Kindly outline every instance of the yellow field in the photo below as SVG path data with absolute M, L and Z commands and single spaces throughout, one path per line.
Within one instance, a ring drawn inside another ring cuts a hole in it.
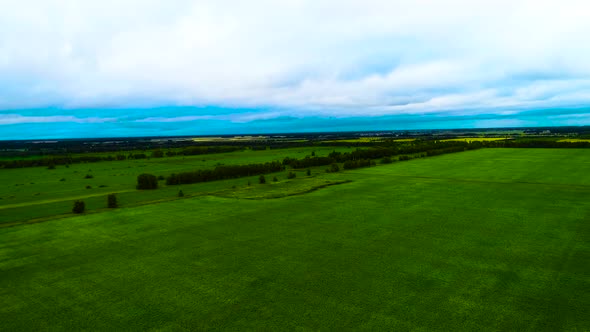
M 583 142 L 590 142 L 590 139 L 562 139 L 564 140 L 559 140 L 556 142 L 566 142 L 570 143 Z

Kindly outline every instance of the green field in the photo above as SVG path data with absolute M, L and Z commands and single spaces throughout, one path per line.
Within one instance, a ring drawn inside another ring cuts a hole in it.
M 20 207 L 0 208 L 0 220 L 25 220 L 27 211 L 44 205 L 26 205 L 45 196 L 66 199 L 86 193 L 85 181 L 109 185 L 96 195 L 121 190 L 121 199 L 128 207 L 26 225 L 0 228 L 0 331 L 75 330 L 283 330 L 496 331 L 589 331 L 590 323 L 590 149 L 483 149 L 329 174 L 315 168 L 311 177 L 299 172 L 296 179 L 245 187 L 243 179 L 182 186 L 192 197 L 130 207 L 135 202 L 161 199 L 174 196 L 179 187 L 163 188 L 148 193 L 133 191 L 134 177 L 144 167 L 157 175 L 183 169 L 199 160 L 212 167 L 222 156 L 199 156 L 194 159 L 163 159 L 161 164 L 151 165 L 156 160 L 75 165 L 54 170 L 38 169 L 0 170 L 0 177 L 11 189 L 2 188 L 0 204 L 25 204 Z M 237 157 L 227 154 L 226 163 L 262 162 L 279 158 L 276 151 L 247 152 Z M 72 194 L 57 188 L 61 174 L 69 174 L 65 183 L 72 183 Z M 98 209 L 107 202 L 102 195 L 89 207 Z M 51 207 L 61 204 L 71 210 L 71 199 L 45 205 Z M 298 158 L 310 152 L 302 148 L 300 155 L 280 150 Z M 81 179 L 91 168 L 95 179 Z M 14 183 L 25 189 L 15 194 Z
M 233 186 L 245 186 L 248 181 L 256 182 L 258 177 L 247 178 L 196 185 L 175 186 L 154 191 L 139 191 L 135 189 L 137 176 L 142 173 L 149 173 L 165 176 L 175 173 L 200 169 L 210 169 L 220 164 L 229 165 L 255 163 L 262 163 L 275 160 L 281 160 L 286 157 L 301 158 L 314 152 L 319 156 L 326 155 L 332 151 L 349 151 L 349 148 L 319 147 L 298 148 L 255 151 L 250 150 L 228 153 L 118 161 L 107 161 L 83 164 L 73 164 L 68 167 L 58 166 L 52 170 L 42 167 L 0 170 L 0 227 L 9 224 L 38 219 L 42 220 L 71 211 L 74 200 L 83 199 L 90 211 L 106 208 L 106 194 L 116 193 L 122 207 L 160 200 L 174 198 L 180 188 L 188 195 L 231 188 Z M 274 174 L 280 178 L 285 180 L 285 174 Z M 85 179 L 87 174 L 93 175 L 91 179 Z

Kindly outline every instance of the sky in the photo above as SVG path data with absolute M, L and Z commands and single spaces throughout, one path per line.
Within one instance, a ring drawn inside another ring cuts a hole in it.
M 578 125 L 590 125 L 590 3 L 586 1 L 502 0 L 281 0 L 83 0 L 0 0 L 0 140 L 8 139 L 233 134 L 338 131 Z

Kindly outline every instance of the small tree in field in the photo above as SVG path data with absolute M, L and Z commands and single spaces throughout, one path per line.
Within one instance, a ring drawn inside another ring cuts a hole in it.
M 307 169 L 306 174 L 308 176 L 312 175 L 311 174 L 311 170 L 309 169 Z
M 142 190 L 158 189 L 158 181 L 156 176 L 151 174 L 144 173 L 144 174 L 139 175 L 137 179 L 138 184 L 137 185 L 137 189 Z
M 185 196 L 182 190 L 179 190 L 178 195 L 178 197 L 184 197 Z
M 77 201 L 75 201 L 74 204 L 72 211 L 73 213 L 80 214 L 84 212 L 85 210 L 85 204 L 83 201 L 79 200 Z
M 292 179 L 296 178 L 296 173 L 295 173 L 291 171 L 290 171 L 287 176 L 288 179 Z
M 261 184 L 265 184 L 266 183 L 266 179 L 265 179 L 264 175 L 260 175 L 259 179 L 259 183 Z
M 274 182 L 278 182 L 278 179 L 275 175 L 272 180 Z
M 117 199 L 115 194 L 109 194 L 107 197 L 107 204 L 108 208 L 117 208 L 118 206 L 118 204 Z

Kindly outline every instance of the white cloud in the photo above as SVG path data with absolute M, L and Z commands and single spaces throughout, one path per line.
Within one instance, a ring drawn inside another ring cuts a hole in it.
M 476 110 L 497 110 L 566 105 L 571 106 L 589 104 L 590 96 L 587 92 L 590 75 L 590 22 L 587 18 L 590 6 L 586 1 L 468 0 L 328 1 L 294 0 L 282 1 L 258 0 L 243 2 L 224 0 L 197 1 L 129 0 L 124 1 L 0 0 L 0 109 L 56 105 L 66 107 L 176 105 L 211 105 L 289 109 L 250 117 L 319 114 L 341 116 Z
M 80 118 L 72 116 L 24 116 L 17 114 L 0 114 L 0 125 L 18 124 L 25 123 L 56 123 L 61 122 L 84 123 L 96 123 L 113 122 L 117 120 L 114 118 L 102 118 L 94 117 L 84 118 Z

